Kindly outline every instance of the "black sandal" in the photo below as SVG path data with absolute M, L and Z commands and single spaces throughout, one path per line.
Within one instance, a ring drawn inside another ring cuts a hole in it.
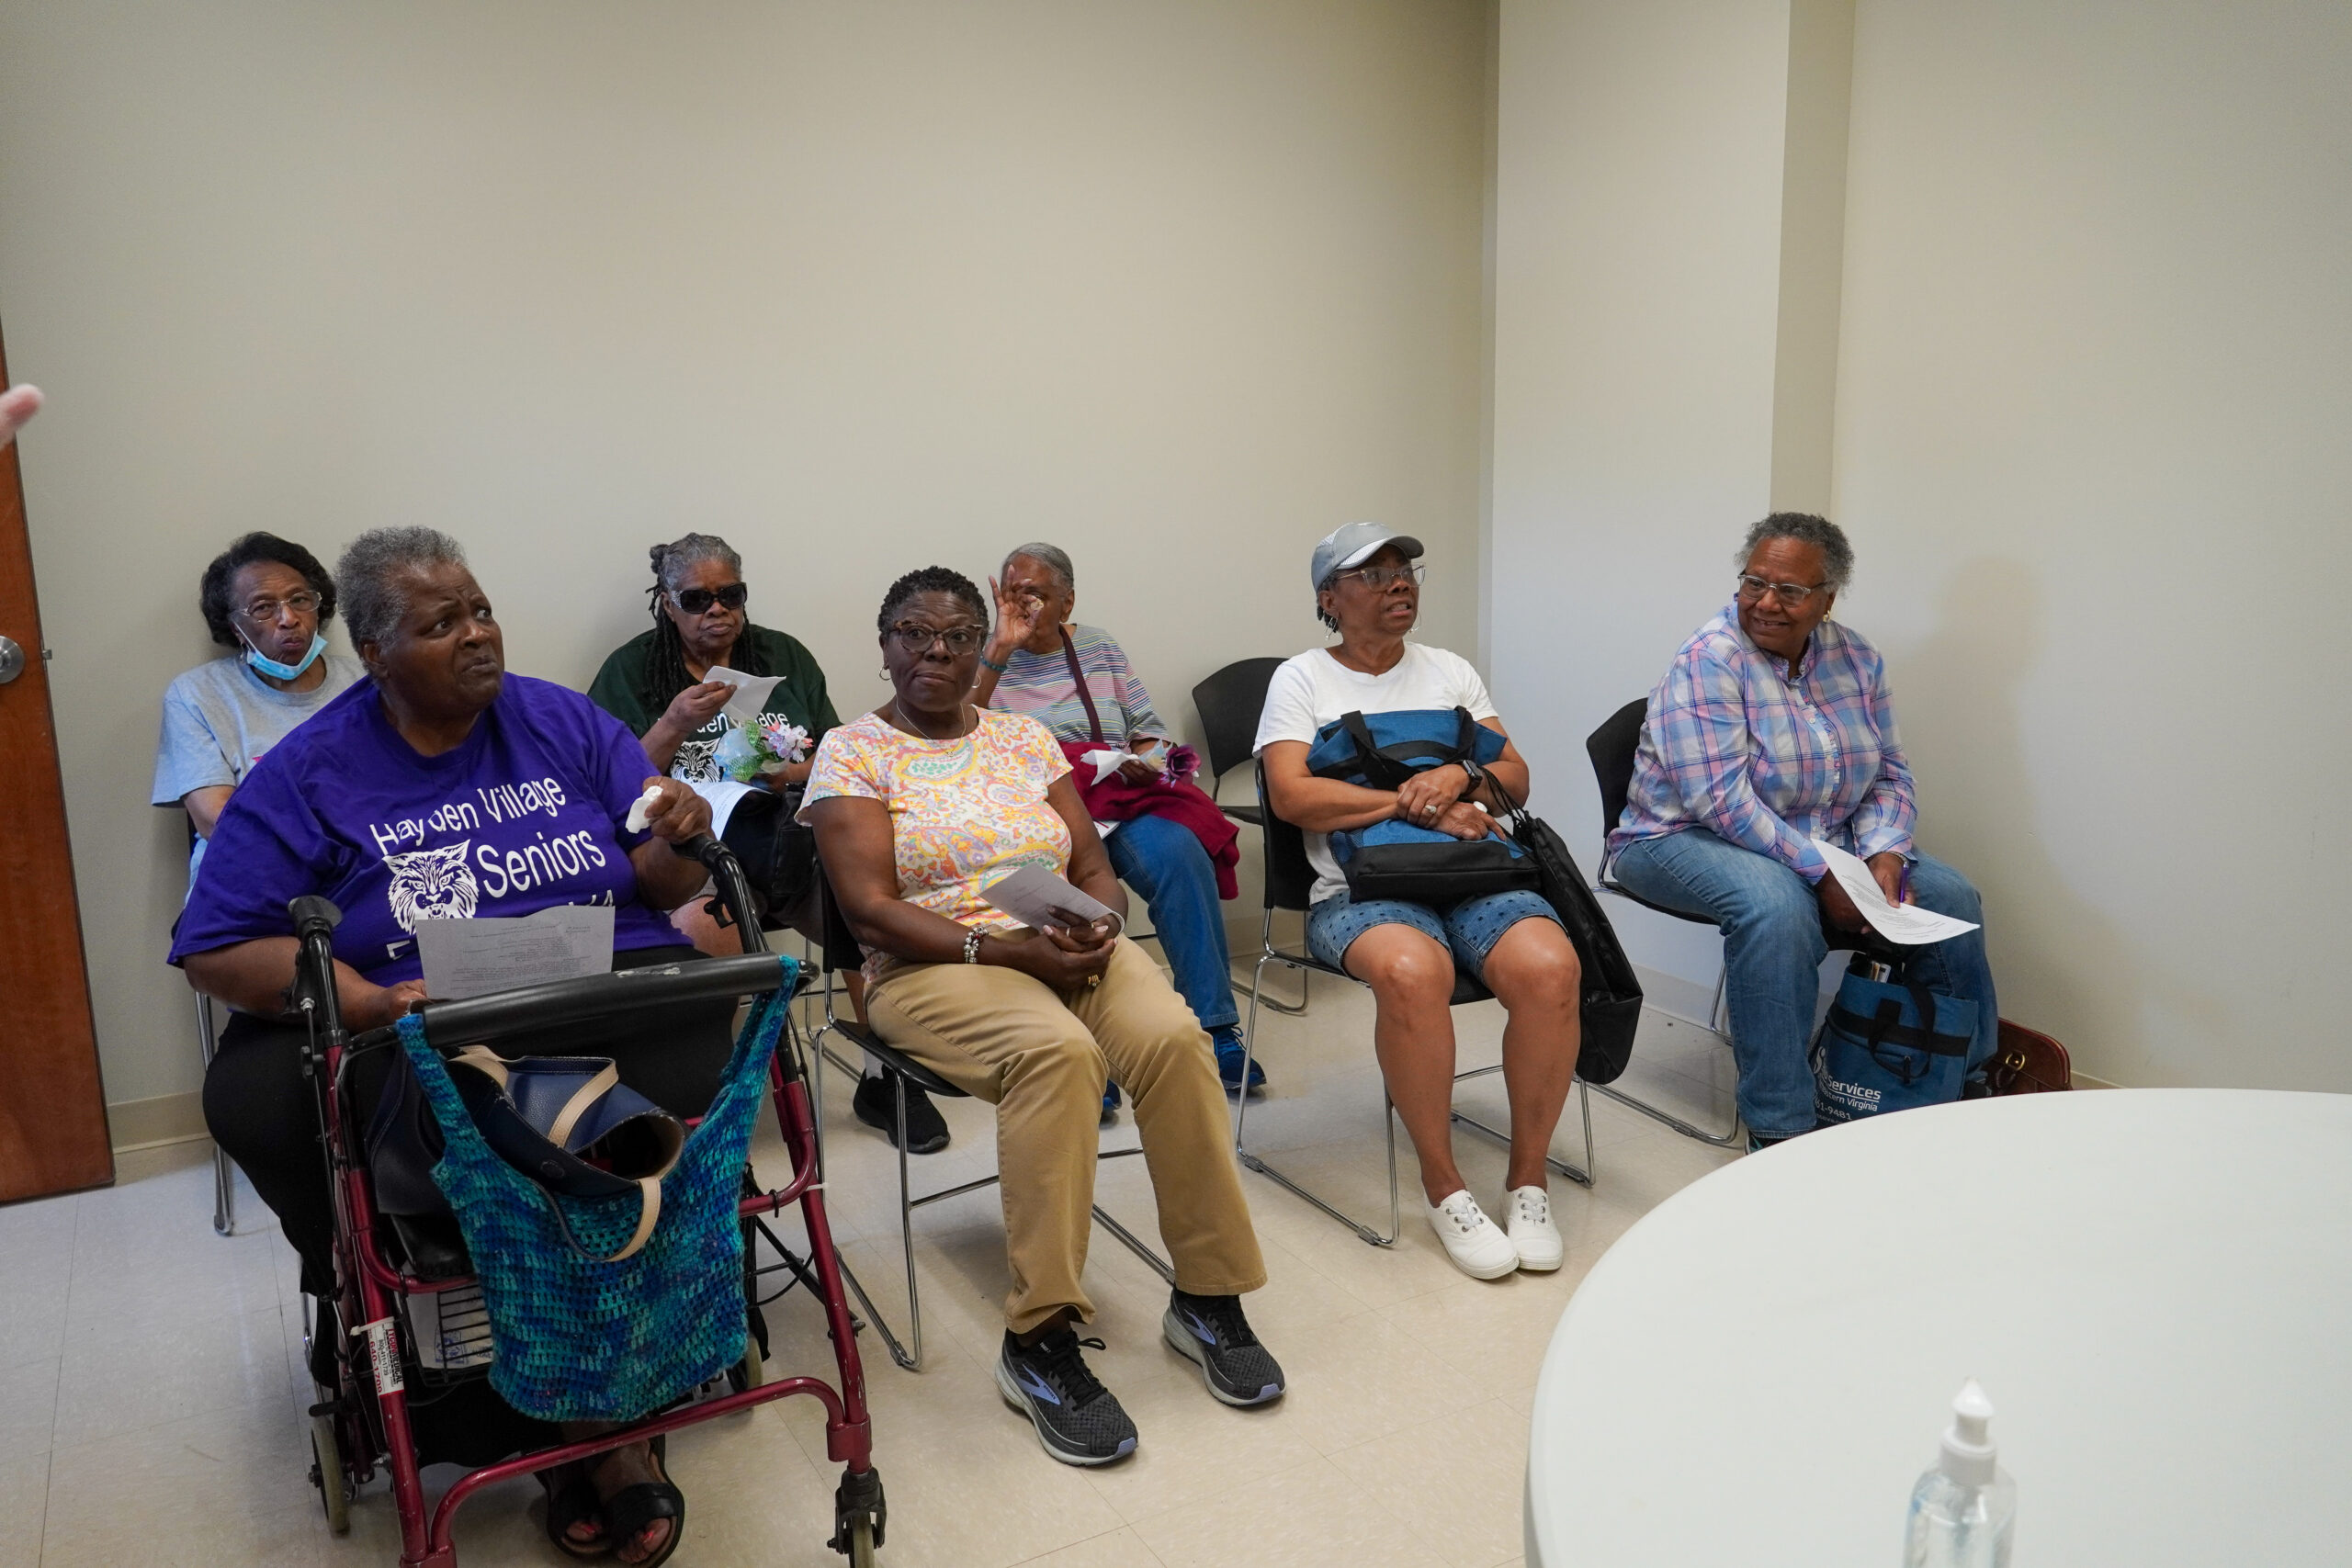
M 634 1542 L 651 1524 L 666 1519 L 673 1525 L 666 1540 L 657 1551 L 628 1568 L 652 1568 L 669 1560 L 683 1540 L 686 1504 L 681 1492 L 667 1477 L 665 1436 L 655 1436 L 648 1446 L 660 1481 L 628 1485 L 603 1501 L 610 1550 L 616 1554 L 624 1544 Z
M 605 1505 L 591 1481 L 587 1464 L 576 1461 L 535 1473 L 547 1495 L 546 1532 L 552 1544 L 574 1560 L 594 1561 L 613 1554 L 615 1538 L 605 1517 Z M 570 1538 L 568 1532 L 575 1524 L 593 1521 L 606 1526 L 603 1536 L 583 1543 Z

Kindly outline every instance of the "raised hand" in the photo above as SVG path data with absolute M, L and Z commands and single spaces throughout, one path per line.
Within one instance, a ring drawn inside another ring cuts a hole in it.
M 1043 610 L 1042 601 L 1023 593 L 1008 593 L 992 575 L 988 581 L 996 607 L 996 623 L 989 651 L 992 661 L 1002 663 L 1004 655 L 1026 643 L 1037 632 Z

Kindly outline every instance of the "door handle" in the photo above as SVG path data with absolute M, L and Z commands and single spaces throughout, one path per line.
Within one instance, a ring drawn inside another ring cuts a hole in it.
M 11 682 L 21 674 L 25 666 L 25 656 L 23 649 L 12 639 L 5 636 L 0 636 L 0 686 Z

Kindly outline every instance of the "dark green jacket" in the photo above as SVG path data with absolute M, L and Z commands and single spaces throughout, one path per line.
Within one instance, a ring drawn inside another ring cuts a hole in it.
M 750 642 L 763 655 L 768 673 L 782 676 L 763 711 L 782 716 L 808 731 L 812 756 L 816 741 L 839 721 L 828 696 L 824 674 L 806 647 L 787 634 L 749 624 L 738 644 L 739 669 L 742 643 Z M 606 659 L 588 691 L 588 697 L 642 738 L 666 709 L 670 695 L 656 696 L 647 677 L 647 660 L 655 635 L 650 628 L 618 648 Z M 712 782 L 725 776 L 712 759 L 717 747 L 732 725 L 722 712 L 682 743 L 669 770 L 670 775 L 693 782 Z

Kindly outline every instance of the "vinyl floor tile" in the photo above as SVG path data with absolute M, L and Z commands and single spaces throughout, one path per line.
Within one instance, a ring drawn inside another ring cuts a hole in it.
M 1518 1555 L 1524 1542 L 1521 1501 L 1528 1440 L 1528 1420 L 1498 1399 L 1439 1416 L 1412 1430 L 1397 1433 L 1330 1455 L 1332 1464 L 1359 1485 L 1404 1527 L 1432 1545 L 1452 1568 L 1496 1568 Z

